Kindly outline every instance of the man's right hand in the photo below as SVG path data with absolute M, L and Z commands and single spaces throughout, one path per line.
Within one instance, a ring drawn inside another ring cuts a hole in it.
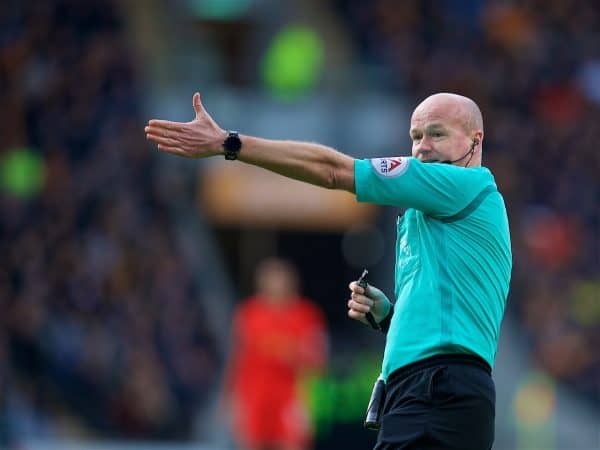
M 348 301 L 348 316 L 353 319 L 369 324 L 366 318 L 366 313 L 370 311 L 378 324 L 385 319 L 391 308 L 391 303 L 385 294 L 381 290 L 368 284 L 366 289 L 362 288 L 355 280 L 348 285 L 351 292 L 351 297 Z
M 152 119 L 145 128 L 146 137 L 157 144 L 159 150 L 188 158 L 200 158 L 223 154 L 222 144 L 226 136 L 225 130 L 221 129 L 204 108 L 200 100 L 200 93 L 195 93 L 193 97 L 193 106 L 196 114 L 194 120 L 184 123 Z

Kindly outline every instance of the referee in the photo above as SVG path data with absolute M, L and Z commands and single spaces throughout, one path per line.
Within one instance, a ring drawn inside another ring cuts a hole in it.
M 509 284 L 512 262 L 508 222 L 503 199 L 489 170 L 481 166 L 483 131 L 481 111 L 472 100 L 456 94 L 440 93 L 426 98 L 413 112 L 409 130 L 412 143 L 412 157 L 391 157 L 359 161 L 328 147 L 313 143 L 268 140 L 221 129 L 205 110 L 197 93 L 192 97 L 196 118 L 188 123 L 151 120 L 145 130 L 147 138 L 156 143 L 161 151 L 194 158 L 222 155 L 264 168 L 286 176 L 330 189 L 342 189 L 356 194 L 358 201 L 408 208 L 397 224 L 394 303 L 374 286 L 360 287 L 357 282 L 350 283 L 349 316 L 367 324 L 366 313 L 370 312 L 387 336 L 381 373 L 386 393 L 376 449 L 438 449 L 483 450 L 491 448 L 494 440 L 495 390 L 491 376 Z

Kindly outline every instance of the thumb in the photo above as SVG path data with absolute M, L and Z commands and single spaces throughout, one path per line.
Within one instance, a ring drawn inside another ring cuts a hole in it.
M 204 113 L 204 109 L 201 102 L 200 98 L 200 94 L 201 93 L 197 92 L 193 95 L 193 107 L 196 114 L 196 118 L 197 120 L 200 116 L 200 115 Z

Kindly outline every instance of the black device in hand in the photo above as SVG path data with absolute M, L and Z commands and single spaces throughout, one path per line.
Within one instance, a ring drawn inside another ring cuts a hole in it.
M 381 421 L 381 412 L 382 414 L 385 398 L 385 382 L 380 376 L 375 383 L 368 406 L 366 417 L 364 423 L 365 428 L 376 431 L 380 429 Z
M 383 408 L 385 397 L 385 383 L 380 376 L 375 383 L 370 400 L 368 405 L 366 417 L 364 423 L 365 428 L 376 431 L 380 429 L 381 421 L 381 415 Z M 369 270 L 365 269 L 357 282 L 362 288 L 366 290 L 368 283 L 367 279 L 368 271 Z M 370 325 L 376 330 L 380 330 L 381 328 L 377 322 L 376 322 L 372 313 L 366 313 L 366 317 Z
M 366 290 L 368 283 L 367 279 L 368 271 L 367 269 L 364 269 L 363 272 L 357 281 L 358 285 L 365 289 L 365 293 L 366 295 Z M 371 326 L 373 328 L 377 330 L 381 329 L 379 325 L 374 318 L 373 314 L 371 312 L 367 312 L 365 315 L 367 320 Z

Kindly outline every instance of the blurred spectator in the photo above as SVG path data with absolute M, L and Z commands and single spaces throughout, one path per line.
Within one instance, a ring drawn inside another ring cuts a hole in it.
M 327 342 L 324 319 L 319 309 L 308 300 L 299 295 L 298 274 L 289 262 L 277 259 L 267 259 L 258 266 L 256 273 L 257 293 L 244 301 L 237 310 L 233 326 L 232 356 L 228 372 L 226 389 L 233 420 L 233 432 L 242 448 L 250 450 L 298 450 L 310 448 L 312 439 L 312 431 L 305 398 L 300 388 L 303 377 L 323 367 L 325 363 Z

